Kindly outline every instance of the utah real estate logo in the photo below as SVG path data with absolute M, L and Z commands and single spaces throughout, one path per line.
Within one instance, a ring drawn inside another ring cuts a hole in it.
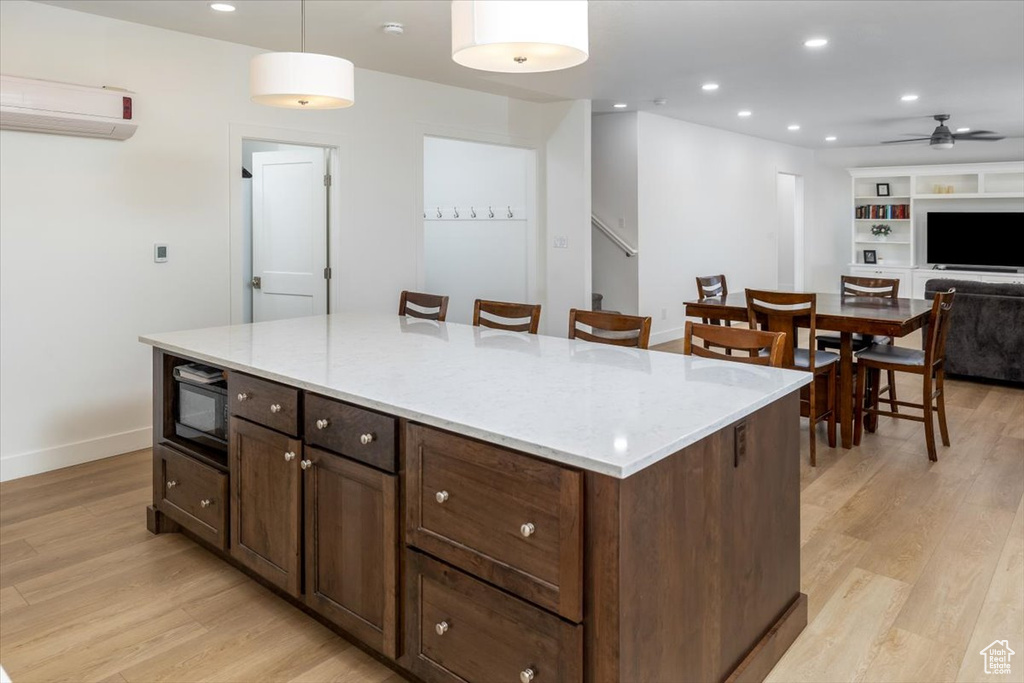
M 1011 657 L 1016 653 L 1008 646 L 1008 640 L 996 640 L 979 652 L 984 659 L 984 674 L 1002 674 L 1007 675 L 1011 673 Z

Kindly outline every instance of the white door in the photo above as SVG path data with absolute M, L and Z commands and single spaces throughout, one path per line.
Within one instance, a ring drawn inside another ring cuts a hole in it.
M 322 314 L 327 313 L 327 188 L 325 182 L 325 150 L 312 148 L 307 150 L 253 153 L 252 185 L 253 217 L 253 249 L 252 256 L 253 322 Z

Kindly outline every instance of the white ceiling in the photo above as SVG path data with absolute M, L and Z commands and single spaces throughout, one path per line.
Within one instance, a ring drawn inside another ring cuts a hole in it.
M 307 50 L 347 57 L 359 67 L 538 101 L 577 98 L 593 99 L 594 112 L 612 111 L 612 102 L 629 102 L 629 110 L 647 110 L 689 121 L 807 147 L 869 145 L 907 133 L 928 135 L 935 126 L 931 114 L 951 113 L 950 126 L 993 130 L 1009 137 L 1024 137 L 1024 3 L 1020 1 L 723 1 L 595 0 L 590 3 L 590 60 L 580 67 L 546 74 L 491 74 L 457 66 L 450 58 L 450 4 L 444 0 L 310 0 L 307 4 Z M 228 14 L 211 11 L 206 0 L 47 0 L 47 4 L 273 50 L 299 49 L 299 2 L 295 0 L 234 0 L 238 11 Z M 382 23 L 401 21 L 407 31 L 399 38 L 382 33 Z M 830 45 L 817 51 L 803 47 L 804 39 L 827 36 Z M 720 90 L 708 94 L 699 87 L 710 80 L 720 84 Z M 918 93 L 920 100 L 904 104 L 900 95 Z M 742 108 L 754 112 L 747 120 L 735 116 Z M 798 133 L 786 130 L 792 122 L 802 126 Z M 657 97 L 669 100 L 663 107 L 652 103 Z M 839 136 L 835 143 L 823 142 L 826 135 Z

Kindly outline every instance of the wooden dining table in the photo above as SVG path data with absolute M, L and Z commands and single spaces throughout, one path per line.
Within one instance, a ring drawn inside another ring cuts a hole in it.
M 853 388 L 853 360 L 852 337 L 855 333 L 878 336 L 902 337 L 923 327 L 928 322 L 932 301 L 920 299 L 842 296 L 837 293 L 817 293 L 816 298 L 816 313 L 815 322 L 817 331 L 831 331 L 840 333 L 840 360 L 838 398 L 839 404 L 838 415 L 841 431 L 841 442 L 844 448 L 852 448 L 854 419 Z M 692 317 L 736 321 L 748 321 L 745 292 L 729 293 L 726 297 L 711 297 L 700 300 L 685 301 L 685 314 Z

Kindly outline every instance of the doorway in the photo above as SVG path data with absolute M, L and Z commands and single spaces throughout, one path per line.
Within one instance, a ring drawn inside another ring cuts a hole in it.
M 329 313 L 330 308 L 329 219 L 328 184 L 331 150 L 323 147 L 244 139 L 242 143 L 242 192 L 243 232 L 242 236 L 243 322 L 257 322 Z
M 536 302 L 536 242 L 534 208 L 535 178 L 535 151 L 526 148 L 431 136 L 424 136 L 424 209 L 424 284 L 426 291 L 449 296 L 448 321 L 471 323 L 474 300 L 478 298 L 518 302 Z
M 804 193 L 803 176 L 777 171 L 776 178 L 777 206 L 776 271 L 776 288 L 792 292 L 802 290 L 804 286 L 804 266 L 803 261 L 804 239 Z

